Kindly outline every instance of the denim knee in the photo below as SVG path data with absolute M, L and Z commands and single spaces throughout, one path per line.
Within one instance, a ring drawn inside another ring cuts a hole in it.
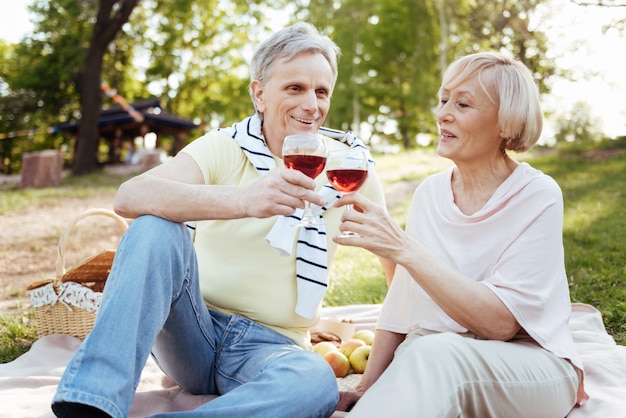
M 316 353 L 307 351 L 303 351 L 300 355 L 302 357 L 299 362 L 303 364 L 305 374 L 298 385 L 300 385 L 299 392 L 307 394 L 306 399 L 299 399 L 299 402 L 305 403 L 311 411 L 317 410 L 322 412 L 325 410 L 330 412 L 329 416 L 335 409 L 339 400 L 339 392 L 335 375 L 332 369 L 328 363 L 323 357 Z

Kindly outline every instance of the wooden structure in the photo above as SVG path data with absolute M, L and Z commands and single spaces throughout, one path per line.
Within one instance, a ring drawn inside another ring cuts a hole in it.
M 139 101 L 131 104 L 132 108 L 141 114 L 143 120 L 139 121 L 120 105 L 113 106 L 100 112 L 99 121 L 99 137 L 107 142 L 109 146 L 109 163 L 115 163 L 120 162 L 121 153 L 124 146 L 133 146 L 135 138 L 144 136 L 148 133 L 154 133 L 157 138 L 157 147 L 160 138 L 168 136 L 174 138 L 171 153 L 176 154 L 185 144 L 185 138 L 192 130 L 197 129 L 198 125 L 189 120 L 167 113 L 163 111 L 159 100 L 155 98 Z M 79 123 L 69 123 L 59 126 L 60 131 L 78 135 Z

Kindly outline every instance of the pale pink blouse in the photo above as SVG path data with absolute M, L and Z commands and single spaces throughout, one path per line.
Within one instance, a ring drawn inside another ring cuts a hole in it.
M 553 179 L 526 163 L 520 163 L 507 180 L 503 182 L 483 208 L 471 215 L 464 215 L 455 204 L 451 187 L 452 168 L 429 177 L 418 187 L 414 195 L 406 226 L 407 233 L 422 243 L 445 262 L 471 278 L 490 288 L 504 303 L 527 333 L 540 345 L 560 357 L 568 359 L 582 371 L 582 364 L 576 352 L 568 324 L 571 308 L 568 284 L 564 264 L 564 252 L 562 240 L 563 204 L 561 189 Z M 416 328 L 461 333 L 468 331 L 440 309 L 401 266 L 397 266 L 394 278 L 383 305 L 377 328 L 400 333 L 407 333 Z

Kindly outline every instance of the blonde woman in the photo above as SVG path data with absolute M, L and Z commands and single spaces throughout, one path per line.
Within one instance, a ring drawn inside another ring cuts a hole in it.
M 440 131 L 438 154 L 454 162 L 454 166 L 426 179 L 415 192 L 405 231 L 398 227 L 381 207 L 360 196 L 343 197 L 337 205 L 352 203 L 363 211 L 345 212 L 340 229 L 358 232 L 359 238 L 335 238 L 339 244 L 361 247 L 396 262 L 395 273 L 379 318 L 373 348 L 365 374 L 355 392 L 343 393 L 338 410 L 350 410 L 350 418 L 375 417 L 563 417 L 586 398 L 583 388 L 583 366 L 575 351 L 568 324 L 570 299 L 564 263 L 562 236 L 563 204 L 561 190 L 553 179 L 526 163 L 515 161 L 507 151 L 527 151 L 537 142 L 543 126 L 538 90 L 529 70 L 520 62 L 498 53 L 476 53 L 453 62 L 443 77 L 436 116 Z

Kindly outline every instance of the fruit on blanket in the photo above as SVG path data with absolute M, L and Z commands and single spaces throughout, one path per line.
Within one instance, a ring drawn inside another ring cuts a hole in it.
M 375 333 L 371 330 L 367 329 L 363 329 L 354 333 L 354 334 L 351 339 L 359 339 L 365 342 L 366 344 L 371 346 L 373 342 Z
M 365 371 L 371 350 L 371 345 L 364 345 L 354 350 L 354 352 L 350 355 L 349 360 L 351 366 L 355 373 L 361 374 Z
M 338 347 L 336 345 L 329 341 L 323 341 L 318 343 L 313 346 L 313 351 L 319 354 L 324 357 L 328 352 L 333 351 L 338 351 Z
M 349 358 L 355 349 L 362 346 L 365 346 L 366 344 L 363 340 L 354 338 L 353 338 L 343 341 L 339 347 L 339 351 L 343 353 L 345 356 Z
M 328 352 L 324 357 L 329 364 L 333 370 L 336 377 L 341 378 L 347 376 L 350 371 L 350 362 L 348 358 L 342 353 L 337 349 Z

